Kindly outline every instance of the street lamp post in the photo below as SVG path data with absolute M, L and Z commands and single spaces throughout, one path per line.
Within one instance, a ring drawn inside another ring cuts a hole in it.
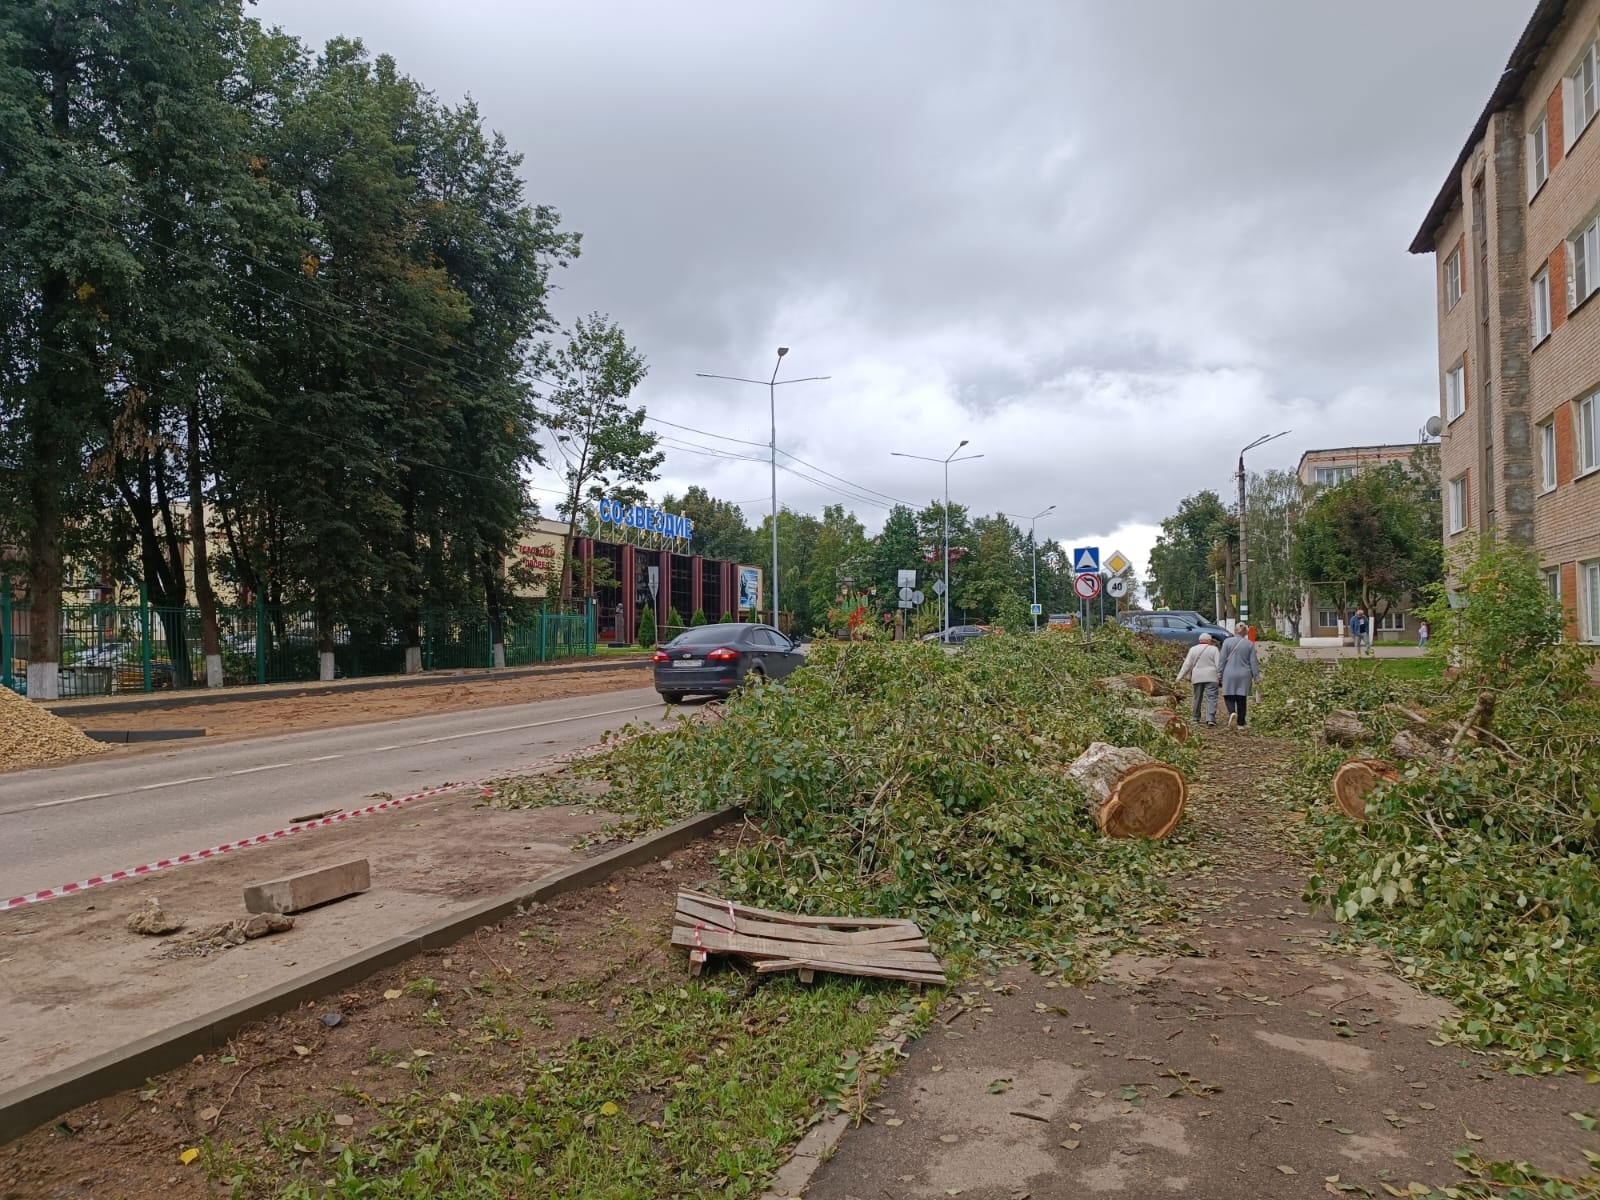
M 1237 617 L 1239 622 L 1248 624 L 1249 614 L 1247 543 L 1246 536 L 1246 479 L 1244 467 L 1244 453 L 1287 434 L 1293 430 L 1286 430 L 1275 434 L 1261 436 L 1246 446 L 1239 452 L 1237 472 L 1239 525 L 1239 555 L 1240 561 L 1239 584 L 1239 609 Z
M 782 360 L 789 351 L 789 347 L 778 347 L 773 373 L 767 381 L 707 373 L 696 373 L 697 377 L 744 382 L 766 387 L 769 392 L 769 415 L 770 419 L 769 456 L 771 479 L 771 548 L 772 604 L 773 626 L 778 628 L 780 620 L 778 564 L 778 508 L 776 482 L 776 443 L 775 388 L 786 384 L 829 380 L 830 376 L 809 377 L 781 380 L 776 379 Z
M 1037 546 L 1035 532 L 1037 519 L 1055 510 L 1056 505 L 1052 505 L 1030 517 L 1019 514 L 1007 513 L 1003 515 L 1019 520 L 1030 520 L 1030 544 L 1032 563 L 1032 605 L 1038 607 L 1037 566 Z M 1031 613 L 1034 632 L 1038 630 L 1038 613 Z
M 968 461 L 981 458 L 982 454 L 957 457 L 959 451 L 968 444 L 968 439 L 963 439 L 951 454 L 942 459 L 891 451 L 891 456 L 915 459 L 942 464 L 944 473 L 944 499 L 943 564 L 942 629 L 947 632 L 949 628 L 950 583 L 949 532 L 949 465 L 956 461 Z

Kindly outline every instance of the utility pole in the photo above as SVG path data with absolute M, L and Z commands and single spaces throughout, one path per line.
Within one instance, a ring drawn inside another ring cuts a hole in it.
M 943 569 L 942 630 L 947 635 L 950 627 L 949 616 L 950 593 L 949 518 L 949 464 L 958 461 L 969 461 L 985 457 L 981 454 L 958 457 L 959 451 L 970 443 L 964 438 L 951 454 L 942 459 L 891 451 L 891 456 L 909 458 L 938 463 L 942 463 L 944 472 L 943 535 Z
M 777 359 L 771 376 L 767 381 L 707 373 L 696 373 L 697 377 L 743 382 L 767 387 L 769 394 L 769 415 L 770 419 L 769 452 L 771 479 L 771 583 L 773 627 L 780 628 L 780 616 L 778 566 L 778 507 L 776 481 L 776 441 L 775 388 L 786 384 L 829 380 L 831 376 L 825 376 L 778 380 L 777 375 L 783 359 L 789 351 L 789 347 L 777 347 Z
M 1237 619 L 1241 623 L 1249 624 L 1248 565 L 1246 531 L 1246 478 L 1244 464 L 1244 454 L 1250 450 L 1283 436 L 1293 430 L 1287 430 L 1274 434 L 1261 436 L 1239 451 L 1237 471 L 1239 532 L 1239 602 Z
M 1055 510 L 1056 505 L 1051 505 L 1045 509 L 1031 517 L 1007 513 L 1003 515 L 1019 520 L 1026 519 L 1030 521 L 1030 547 L 1032 563 L 1032 607 L 1036 609 L 1039 605 L 1038 595 L 1036 522 L 1041 517 Z M 1039 625 L 1039 613 L 1031 612 L 1033 629 L 1036 633 Z

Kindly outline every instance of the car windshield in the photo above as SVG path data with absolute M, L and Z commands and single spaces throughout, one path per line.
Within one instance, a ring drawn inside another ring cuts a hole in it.
M 694 626 L 679 635 L 669 644 L 675 646 L 690 646 L 743 642 L 746 633 L 752 627 L 743 625 L 720 625 Z

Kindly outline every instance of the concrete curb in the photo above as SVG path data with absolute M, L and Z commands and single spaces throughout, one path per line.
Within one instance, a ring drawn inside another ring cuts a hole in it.
M 741 806 L 733 806 L 688 818 L 656 833 L 544 878 L 534 885 L 490 899 L 249 997 L 0 1095 L 0 1144 L 5 1144 L 75 1108 L 140 1085 L 148 1079 L 225 1044 L 241 1027 L 342 989 L 428 950 L 450 945 L 477 928 L 497 922 L 532 902 L 541 902 L 592 885 L 614 873 L 669 854 L 743 815 Z
M 621 657 L 617 658 L 584 658 L 573 663 L 543 664 L 524 667 L 425 672 L 416 675 L 382 676 L 326 682 L 312 681 L 284 684 L 247 685 L 222 689 L 192 689 L 138 694 L 113 700 L 73 700 L 42 702 L 51 713 L 67 718 L 135 711 L 144 708 L 181 708 L 240 701 L 265 701 L 432 685 L 492 681 L 530 677 L 637 669 L 651 665 L 648 657 Z
M 167 730 L 84 730 L 85 735 L 94 741 L 115 744 L 140 743 L 167 740 L 201 738 L 205 736 L 206 730 L 202 728 Z

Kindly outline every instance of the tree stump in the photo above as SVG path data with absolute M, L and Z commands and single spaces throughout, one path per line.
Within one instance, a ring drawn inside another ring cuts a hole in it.
M 1355 820 L 1364 820 L 1366 816 L 1366 797 L 1381 781 L 1391 781 L 1397 778 L 1397 772 L 1392 764 L 1382 760 L 1360 758 L 1348 760 L 1337 769 L 1333 779 L 1333 792 L 1336 805 L 1343 814 Z
M 1368 738 L 1369 732 L 1360 715 L 1352 711 L 1335 709 L 1327 714 L 1324 724 L 1324 739 L 1330 746 L 1353 747 Z
M 1137 836 L 1161 838 L 1169 835 L 1178 825 L 1187 797 L 1187 784 L 1181 772 L 1137 749 L 1095 742 L 1067 770 L 1067 776 L 1083 791 L 1100 832 L 1118 838 Z
M 1126 715 L 1156 726 L 1166 735 L 1181 743 L 1186 743 L 1190 735 L 1188 723 L 1180 716 L 1169 708 L 1128 708 L 1124 710 Z
M 1403 761 L 1421 761 L 1437 765 L 1443 763 L 1448 757 L 1447 748 L 1429 735 L 1429 731 L 1420 729 L 1402 729 L 1395 734 L 1389 746 L 1392 756 Z
M 1104 689 L 1115 692 L 1139 692 L 1149 697 L 1175 695 L 1175 688 L 1154 676 L 1146 674 L 1126 674 L 1103 678 L 1099 682 Z

